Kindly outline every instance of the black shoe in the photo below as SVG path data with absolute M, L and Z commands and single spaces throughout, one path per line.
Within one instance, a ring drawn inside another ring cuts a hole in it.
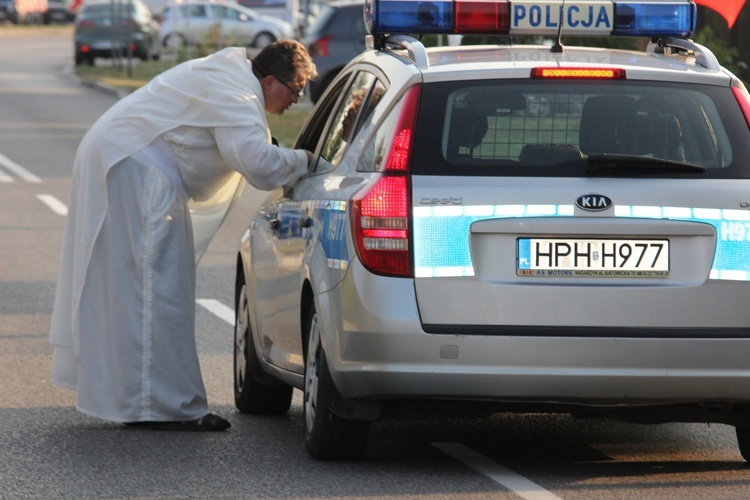
M 182 421 L 152 421 L 130 422 L 124 424 L 129 427 L 153 430 L 180 431 L 202 432 L 211 431 L 222 431 L 227 429 L 231 426 L 230 422 L 223 418 L 209 413 L 203 417 L 194 420 Z

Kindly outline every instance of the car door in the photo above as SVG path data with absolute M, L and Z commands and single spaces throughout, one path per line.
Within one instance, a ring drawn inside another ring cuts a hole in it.
M 250 45 L 254 35 L 252 23 L 248 22 L 249 16 L 245 13 L 229 6 L 221 5 L 212 5 L 213 16 L 220 25 L 221 29 L 222 45 Z
M 270 195 L 259 209 L 252 223 L 252 277 L 254 284 L 256 319 L 261 354 L 267 362 L 283 369 L 302 374 L 304 369 L 299 319 L 300 289 L 304 271 L 301 259 L 312 228 L 303 220 L 307 215 L 306 207 L 296 196 L 296 188 L 279 188 Z M 328 117 L 338 99 L 339 93 L 331 94 L 308 122 L 305 133 L 307 138 L 306 142 L 298 147 L 315 151 L 328 123 Z
M 357 162 L 347 158 L 346 152 L 349 148 L 344 133 L 344 122 L 354 101 L 378 81 L 372 73 L 360 72 L 342 76 L 332 90 L 316 108 L 295 147 L 316 151 L 316 159 L 310 173 L 291 189 L 281 190 L 260 208 L 254 231 L 263 237 L 256 238 L 258 255 L 254 245 L 253 254 L 255 280 L 264 279 L 256 291 L 257 300 L 256 313 L 261 330 L 260 335 L 261 351 L 268 362 L 287 370 L 302 373 L 304 368 L 300 327 L 302 288 L 306 278 L 313 283 L 314 291 L 324 291 L 342 279 L 350 260 L 347 243 L 348 218 L 346 204 L 352 193 L 365 179 L 361 177 L 350 178 Z M 347 138 L 351 144 L 357 132 L 352 128 Z
M 184 32 L 188 34 L 188 41 L 192 44 L 205 44 L 213 26 L 215 26 L 218 21 L 212 13 L 209 4 L 195 4 L 186 6 L 186 13 L 180 21 L 184 28 Z

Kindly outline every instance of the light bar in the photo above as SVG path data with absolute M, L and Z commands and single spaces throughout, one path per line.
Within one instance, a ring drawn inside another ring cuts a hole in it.
M 697 9 L 694 0 L 565 0 L 437 0 L 433 1 L 411 0 L 365 0 L 365 22 L 371 35 L 400 33 L 421 34 L 449 34 L 556 35 L 561 30 L 563 35 L 586 36 L 649 36 L 691 37 L 695 29 Z
M 575 68 L 545 67 L 536 67 L 531 70 L 530 78 L 545 79 L 611 79 L 626 79 L 626 73 L 624 69 L 616 68 Z

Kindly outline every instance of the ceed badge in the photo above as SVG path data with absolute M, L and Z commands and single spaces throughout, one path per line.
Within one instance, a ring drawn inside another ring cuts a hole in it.
M 584 210 L 591 211 L 600 211 L 608 209 L 612 206 L 612 199 L 606 196 L 598 194 L 588 194 L 579 197 L 576 201 L 576 206 Z

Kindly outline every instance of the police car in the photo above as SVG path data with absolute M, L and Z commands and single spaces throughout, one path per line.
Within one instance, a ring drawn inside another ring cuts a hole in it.
M 735 426 L 742 457 L 750 460 L 750 98 L 744 84 L 721 66 L 710 50 L 690 40 L 696 25 L 696 6 L 692 0 L 565 1 L 483 0 L 370 0 L 364 6 L 369 48 L 342 71 L 314 108 L 294 147 L 312 150 L 317 160 L 296 187 L 273 191 L 254 216 L 241 240 L 236 279 L 235 392 L 237 409 L 246 413 L 284 414 L 290 407 L 293 387 L 303 390 L 306 450 L 318 459 L 357 458 L 365 452 L 370 422 L 413 414 L 438 415 L 447 410 L 505 412 L 562 412 L 581 417 L 619 418 L 635 422 L 713 422 Z M 421 34 L 502 34 L 509 44 L 425 48 Z M 640 36 L 644 51 L 566 46 L 567 36 Z M 541 36 L 552 42 L 531 46 L 512 44 L 514 36 Z

